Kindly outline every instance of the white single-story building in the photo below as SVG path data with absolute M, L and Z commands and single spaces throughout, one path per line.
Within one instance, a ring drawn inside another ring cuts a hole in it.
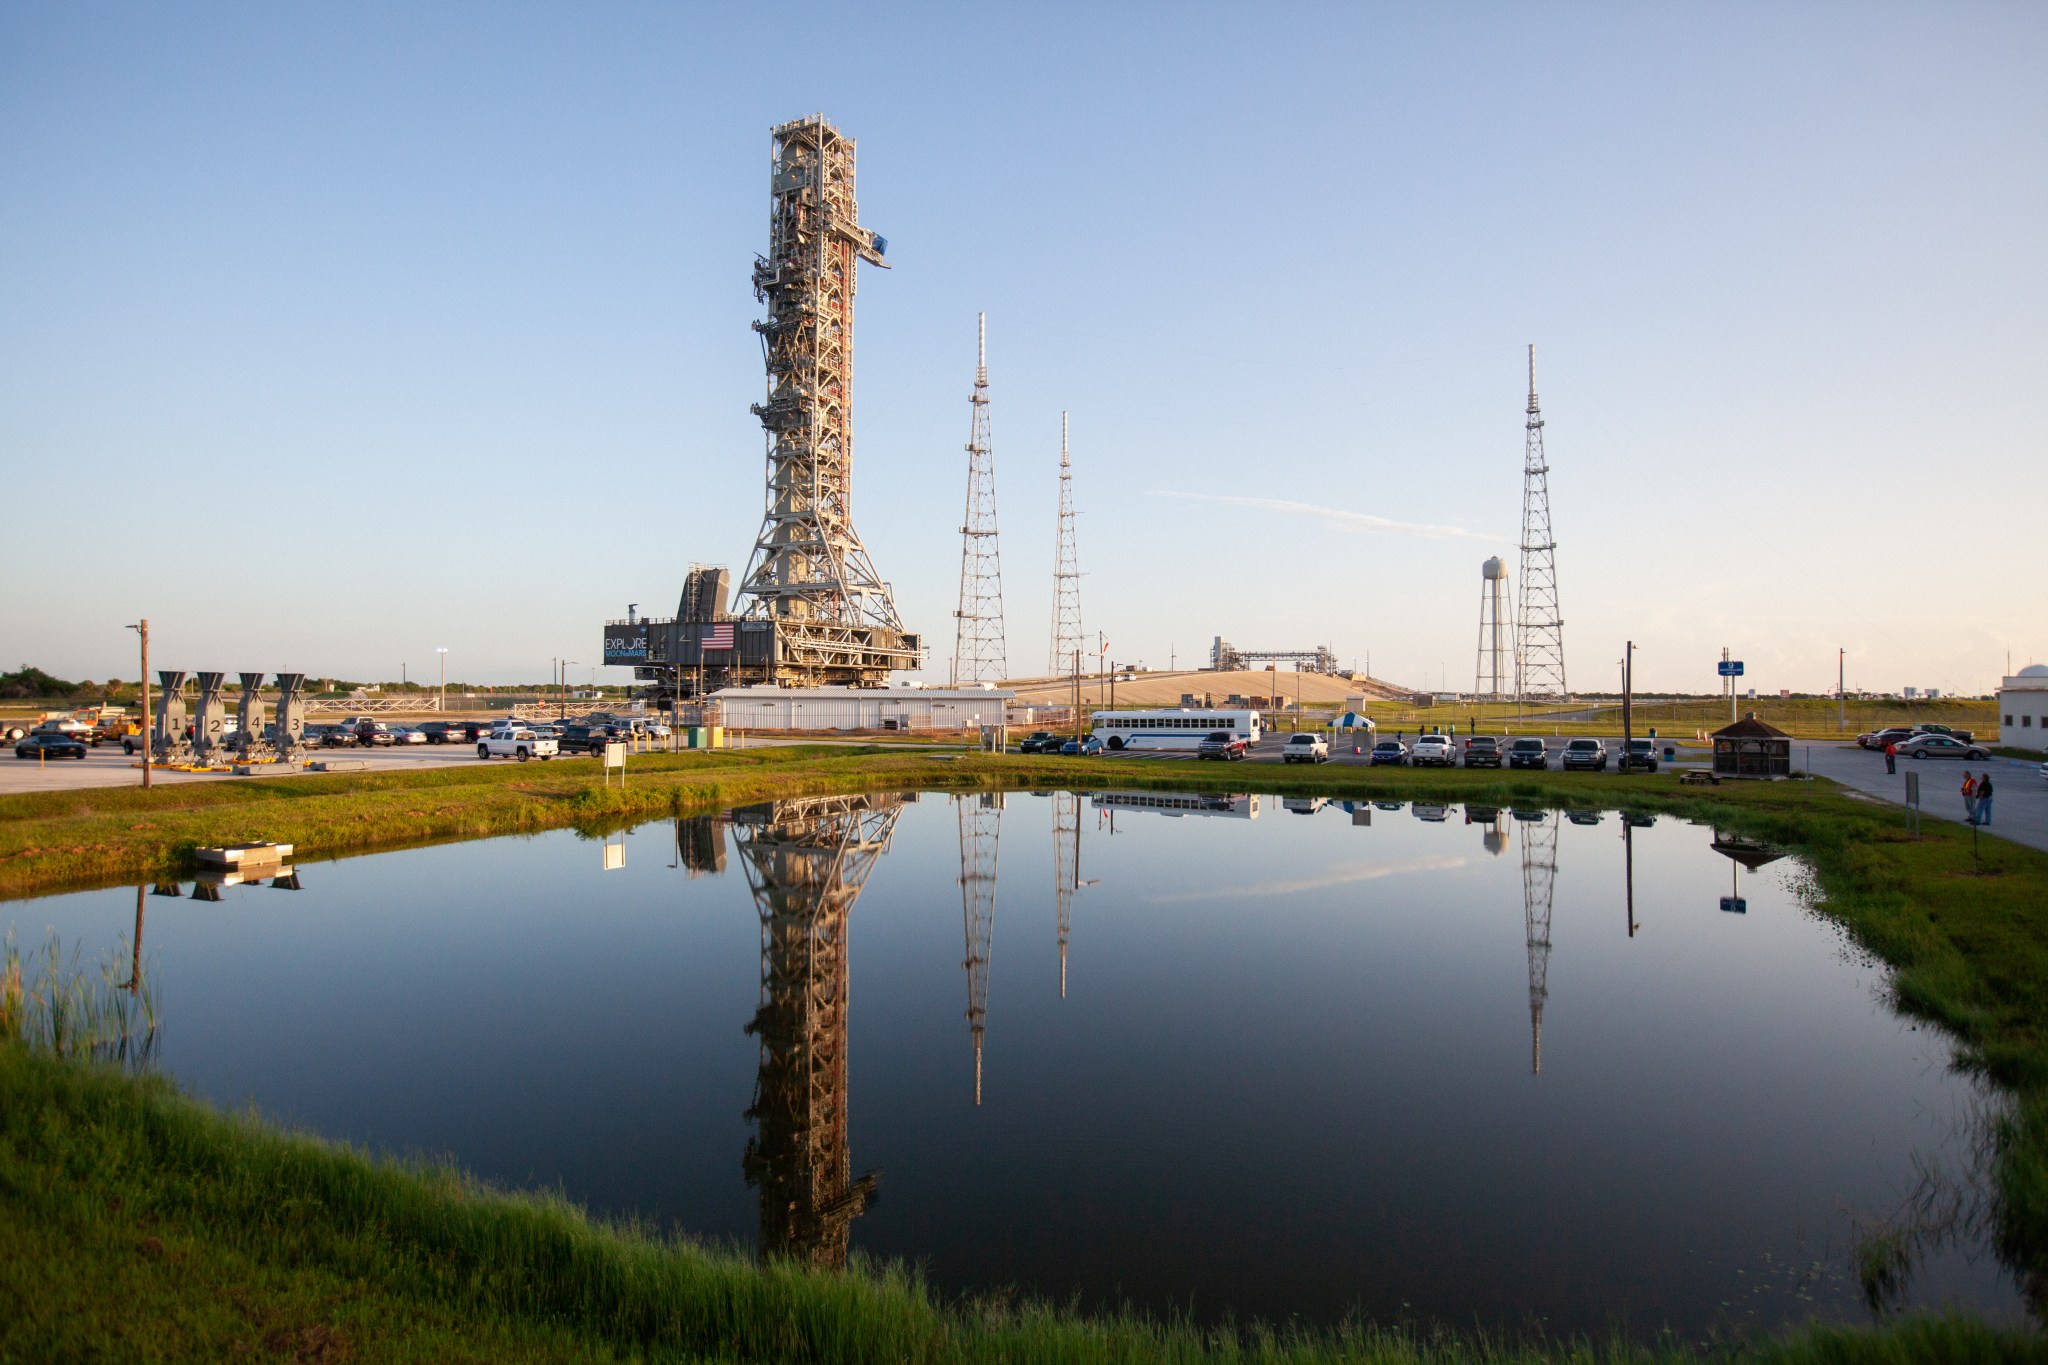
M 723 725 L 729 730 L 974 730 L 983 725 L 1002 725 L 1015 692 L 991 688 L 863 688 L 843 686 L 808 688 L 752 686 L 721 689 L 710 696 L 721 708 Z
M 2030 749 L 2048 750 L 2048 664 L 2035 664 L 2023 668 L 2016 674 L 2002 678 L 1997 697 L 2002 744 Z

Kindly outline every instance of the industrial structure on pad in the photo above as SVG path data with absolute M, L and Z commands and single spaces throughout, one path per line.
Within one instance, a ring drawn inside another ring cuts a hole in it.
M 891 686 L 892 675 L 928 666 L 926 642 L 901 621 L 890 584 L 880 576 L 853 523 L 853 304 L 861 264 L 887 269 L 885 240 L 861 223 L 855 195 L 855 144 L 819 114 L 772 128 L 769 243 L 751 271 L 767 380 L 766 399 L 750 407 L 764 429 L 765 513 L 738 585 L 723 564 L 692 564 L 673 617 L 643 617 L 636 607 L 604 625 L 603 663 L 632 668 L 641 698 L 665 709 L 714 698 L 747 728 L 957 728 L 1004 723 L 1009 669 L 991 430 L 985 314 L 977 322 L 977 360 L 970 409 L 959 593 L 948 689 Z M 1505 565 L 1497 558 L 1486 564 L 1474 694 L 1489 698 L 1563 699 L 1567 694 L 1545 455 L 1531 346 L 1524 469 L 1520 575 L 1510 619 Z M 1093 681 L 1108 665 L 1107 644 L 1091 649 L 1083 633 L 1067 413 L 1062 413 L 1052 627 L 1046 682 Z M 1262 650 L 1237 646 L 1218 634 L 1209 653 L 1208 671 L 1230 674 L 1291 664 L 1295 673 L 1361 681 L 1395 696 L 1423 697 L 1347 673 L 1330 644 Z

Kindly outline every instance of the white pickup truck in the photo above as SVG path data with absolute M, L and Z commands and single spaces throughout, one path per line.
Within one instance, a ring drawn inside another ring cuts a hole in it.
M 498 724 L 479 741 L 477 750 L 478 758 L 487 760 L 493 757 L 511 757 L 523 762 L 533 756 L 545 761 L 557 755 L 559 747 L 556 738 L 538 736 L 534 730 L 523 725 Z
M 1281 750 L 1283 762 L 1288 763 L 1301 762 L 1318 763 L 1328 761 L 1330 755 L 1327 741 L 1319 735 L 1307 732 L 1292 734 Z

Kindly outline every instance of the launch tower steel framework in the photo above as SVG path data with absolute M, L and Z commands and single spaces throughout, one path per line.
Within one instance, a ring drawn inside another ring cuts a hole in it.
M 1562 629 L 1547 478 L 1548 468 L 1534 373 L 1534 344 L 1528 348 L 1529 388 L 1527 403 L 1519 594 L 1516 618 L 1518 697 L 1563 699 L 1569 695 L 1562 642 Z
M 752 325 L 761 337 L 767 374 L 766 400 L 751 407 L 764 428 L 767 451 L 767 497 L 763 523 L 740 588 L 743 620 L 772 623 L 777 645 L 762 682 L 881 685 L 891 671 L 921 666 L 920 640 L 903 630 L 890 587 L 879 577 L 852 522 L 854 297 L 859 263 L 885 267 L 885 240 L 860 224 L 855 194 L 855 143 L 818 115 L 774 128 L 769 253 L 755 261 L 752 284 L 768 315 Z
M 953 677 L 958 685 L 999 681 L 1008 676 L 996 495 L 990 431 L 985 313 L 978 315 L 978 361 L 971 403 L 966 504 L 962 527 L 962 554 Z

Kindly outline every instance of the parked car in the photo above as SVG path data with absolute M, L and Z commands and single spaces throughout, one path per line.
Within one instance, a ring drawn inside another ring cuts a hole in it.
M 1302 732 L 1293 734 L 1282 748 L 1282 759 L 1284 763 L 1307 762 L 1312 764 L 1328 761 L 1330 756 L 1328 742 L 1318 734 Z
M 396 742 L 392 727 L 387 721 L 365 720 L 356 725 L 356 740 L 359 745 L 369 747 L 390 746 Z
M 1033 733 L 1022 740 L 1018 747 L 1019 753 L 1028 754 L 1059 753 L 1064 741 L 1062 737 L 1052 732 L 1042 730 Z
M 1636 770 L 1655 772 L 1658 768 L 1657 744 L 1654 740 L 1643 738 L 1626 740 L 1617 760 L 1617 770 L 1624 773 Z
M 1103 753 L 1104 749 L 1102 741 L 1091 735 L 1079 740 L 1068 740 L 1063 743 L 1059 751 L 1063 756 L 1097 756 Z
M 1404 765 L 1408 758 L 1408 746 L 1397 740 L 1381 740 L 1374 745 L 1369 755 L 1369 766 L 1394 765 Z
M 1508 765 L 1509 769 L 1526 768 L 1548 768 L 1548 751 L 1545 741 L 1539 738 L 1516 738 L 1510 745 L 1508 751 Z
M 1933 723 L 1918 723 L 1913 728 L 1913 734 L 1932 734 L 1948 736 L 1967 744 L 1973 741 L 1973 732 L 1955 729 L 1945 725 Z
M 100 742 L 100 737 L 94 727 L 70 717 L 47 719 L 39 722 L 30 729 L 29 735 L 60 735 L 77 740 L 82 743 L 95 746 Z
M 1976 761 L 1987 760 L 1990 756 L 1988 749 L 1970 744 L 1947 734 L 1923 733 L 1898 744 L 1898 753 L 1918 759 L 1935 758 L 1956 758 Z
M 1911 737 L 1915 732 L 1911 727 L 1895 726 L 1886 728 L 1858 737 L 1857 743 L 1866 748 L 1881 751 L 1889 744 L 1903 741 Z
M 559 738 L 559 746 L 562 753 L 586 753 L 594 755 L 602 755 L 606 744 L 618 738 L 614 727 L 607 725 L 573 724 L 563 728 Z
M 1602 740 L 1589 738 L 1578 738 L 1568 741 L 1560 758 L 1560 768 L 1567 770 L 1592 770 L 1605 771 L 1608 763 L 1608 753 Z
M 408 726 L 394 726 L 389 728 L 392 744 L 397 745 L 423 745 L 429 742 L 428 736 L 419 728 Z
M 1500 739 L 1490 736 L 1473 736 L 1466 739 L 1464 753 L 1464 767 L 1490 767 L 1498 769 L 1502 765 L 1503 753 Z
M 417 726 L 418 731 L 425 736 L 426 743 L 434 744 L 455 743 L 465 739 L 461 722 L 430 721 Z
M 88 746 L 85 741 L 69 734 L 39 729 L 25 736 L 14 748 L 17 759 L 45 759 L 74 758 L 82 760 L 87 756 Z
M 357 743 L 357 734 L 353 727 L 346 725 L 334 725 L 326 730 L 320 740 L 321 747 L 354 747 Z
M 478 744 L 477 752 L 479 759 L 487 760 L 493 757 L 511 757 L 521 762 L 537 757 L 546 762 L 559 752 L 559 742 L 552 736 L 541 737 L 533 728 L 517 723 L 506 723 L 494 727 Z
M 1248 758 L 1249 744 L 1247 740 L 1228 731 L 1215 731 L 1206 736 L 1198 745 L 1198 758 L 1231 761 Z
M 1434 766 L 1451 767 L 1456 765 L 1457 751 L 1451 740 L 1446 736 L 1436 734 L 1420 735 L 1410 750 L 1409 762 L 1414 766 Z

